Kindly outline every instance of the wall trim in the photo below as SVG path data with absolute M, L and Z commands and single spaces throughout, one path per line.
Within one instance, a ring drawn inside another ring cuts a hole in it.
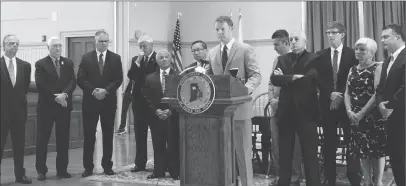
M 270 44 L 272 43 L 272 39 L 251 39 L 249 40 L 244 40 L 243 39 L 244 43 L 251 44 L 270 43 Z M 172 41 L 166 41 L 158 40 L 154 40 L 154 44 L 165 45 L 171 45 L 172 43 Z M 219 41 L 205 41 L 206 44 L 211 45 L 215 44 L 219 44 Z M 138 43 L 136 39 L 130 39 L 129 42 L 132 45 L 138 45 Z M 194 42 L 192 41 L 184 41 L 186 42 L 181 42 L 181 45 L 190 45 Z

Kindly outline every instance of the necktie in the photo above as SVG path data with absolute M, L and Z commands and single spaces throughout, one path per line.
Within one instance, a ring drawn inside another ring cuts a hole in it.
M 162 85 L 162 92 L 164 95 L 165 89 L 165 75 L 167 74 L 166 71 L 163 71 L 162 74 L 161 87 Z
M 227 63 L 228 58 L 227 51 L 227 47 L 228 46 L 224 45 L 222 53 L 222 62 L 223 70 L 225 70 L 225 67 Z
M 144 56 L 144 59 L 141 64 L 141 68 L 146 68 L 148 61 L 148 56 Z
M 15 77 L 14 69 L 14 65 L 11 59 L 10 58 L 9 65 L 8 69 L 11 81 L 13 86 L 15 85 L 16 78 Z
M 337 88 L 337 81 L 338 65 L 338 51 L 336 50 L 334 50 L 333 63 L 333 76 L 334 90 L 338 89 Z
M 56 64 L 54 64 L 55 66 L 55 67 L 58 77 L 60 77 L 60 69 L 59 60 L 56 59 L 54 63 Z
M 103 69 L 103 65 L 104 63 L 103 58 L 103 54 L 102 52 L 99 56 L 99 64 L 98 62 L 99 66 L 100 73 L 102 76 Z
M 387 76 L 389 74 L 391 67 L 392 66 L 394 62 L 394 58 L 392 54 L 389 59 L 389 61 L 387 69 Z

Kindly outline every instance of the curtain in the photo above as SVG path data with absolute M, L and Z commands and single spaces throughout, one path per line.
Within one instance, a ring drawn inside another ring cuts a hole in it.
M 339 21 L 343 23 L 346 28 L 346 35 L 344 38 L 343 43 L 345 46 L 352 47 L 359 38 L 359 20 L 358 1 L 333 1 L 329 2 L 307 1 L 306 10 L 306 20 L 307 50 L 312 52 L 316 52 L 320 50 L 328 47 L 328 39 L 325 30 L 328 23 L 332 21 Z
M 388 52 L 384 51 L 382 46 L 381 39 L 381 32 L 383 27 L 392 23 L 398 24 L 403 26 L 403 32 L 406 32 L 406 1 L 364 1 L 364 6 L 365 32 L 365 36 L 373 39 L 377 42 L 378 46 L 377 52 L 375 56 L 376 61 L 382 61 L 388 57 Z

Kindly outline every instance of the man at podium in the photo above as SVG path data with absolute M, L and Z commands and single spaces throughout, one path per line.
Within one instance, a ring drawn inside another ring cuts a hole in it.
M 208 58 L 211 62 L 211 69 L 214 75 L 223 75 L 230 74 L 229 69 L 239 69 L 236 77 L 246 82 L 245 86 L 250 94 L 258 87 L 261 81 L 261 76 L 260 72 L 253 48 L 250 45 L 236 41 L 233 36 L 233 20 L 228 16 L 220 16 L 215 21 L 214 25 L 220 44 L 210 50 Z M 251 119 L 253 116 L 253 109 L 251 101 L 246 103 L 239 105 L 233 116 L 234 128 L 234 132 L 233 139 L 235 146 L 237 162 L 242 185 L 245 186 L 252 185 L 253 181 L 253 174 L 251 158 L 252 140 L 252 126 Z

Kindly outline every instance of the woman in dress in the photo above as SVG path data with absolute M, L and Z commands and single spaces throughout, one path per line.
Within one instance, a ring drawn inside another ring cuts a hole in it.
M 385 163 L 385 150 L 386 136 L 382 122 L 379 122 L 379 115 L 375 103 L 375 90 L 379 83 L 382 65 L 372 60 L 377 49 L 377 45 L 375 41 L 369 38 L 360 38 L 355 44 L 355 54 L 359 64 L 351 68 L 347 80 L 347 87 L 344 100 L 347 111 L 347 113 L 351 123 L 350 142 L 348 149 L 351 156 L 361 159 L 361 166 L 364 179 L 364 186 L 370 186 L 374 185 L 379 186 L 383 185 L 382 180 Z M 372 176 L 376 179 L 372 181 Z

